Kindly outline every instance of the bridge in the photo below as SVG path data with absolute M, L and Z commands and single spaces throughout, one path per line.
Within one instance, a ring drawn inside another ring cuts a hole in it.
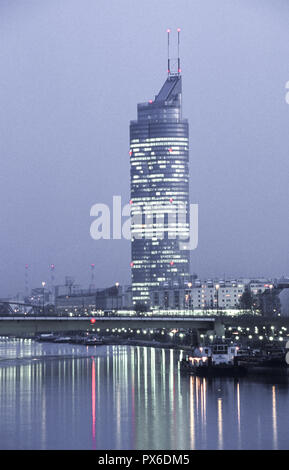
M 136 329 L 160 329 L 164 328 L 169 329 L 184 329 L 193 330 L 198 333 L 211 331 L 218 336 L 224 335 L 224 329 L 220 320 L 212 317 L 194 317 L 162 316 L 84 316 L 36 316 L 10 315 L 8 316 L 0 316 L 0 335 L 11 335 L 36 334 L 49 332 L 72 331 L 83 331 L 99 329 L 127 328 Z

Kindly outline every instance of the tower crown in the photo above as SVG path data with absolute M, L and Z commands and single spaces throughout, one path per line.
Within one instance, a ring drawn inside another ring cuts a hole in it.
M 168 40 L 167 44 L 168 52 L 168 75 L 169 77 L 180 76 L 181 72 L 180 57 L 180 28 L 178 28 L 177 31 L 177 58 L 171 58 L 170 55 L 170 38 L 171 30 L 167 28 L 167 36 Z

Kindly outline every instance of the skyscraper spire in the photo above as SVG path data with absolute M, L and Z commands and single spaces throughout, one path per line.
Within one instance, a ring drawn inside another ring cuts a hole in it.
M 170 53 L 170 39 L 171 29 L 167 29 L 167 42 L 168 62 L 168 75 L 169 77 L 178 75 L 178 77 L 181 73 L 180 54 L 180 33 L 181 29 L 177 27 L 177 58 L 171 58 Z
M 171 30 L 169 29 L 167 29 L 168 39 L 168 75 L 170 75 L 170 34 Z
M 180 28 L 177 29 L 178 35 L 178 74 L 182 73 L 181 72 L 180 57 Z

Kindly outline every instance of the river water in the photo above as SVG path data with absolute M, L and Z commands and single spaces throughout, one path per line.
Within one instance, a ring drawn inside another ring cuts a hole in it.
M 69 344 L 38 343 L 31 340 L 2 340 L 0 342 L 0 449 L 184 449 L 289 449 L 289 383 L 287 378 L 243 378 L 238 381 L 228 378 L 210 380 L 181 375 L 178 369 L 178 362 L 183 353 L 179 351 L 141 347 L 117 346 L 76 346 Z

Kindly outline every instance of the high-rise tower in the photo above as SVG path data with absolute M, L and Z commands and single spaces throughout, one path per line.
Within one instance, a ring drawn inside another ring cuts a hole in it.
M 130 123 L 130 157 L 131 179 L 132 251 L 132 293 L 134 305 L 141 304 L 149 304 L 150 295 L 153 290 L 161 285 L 181 283 L 188 279 L 190 259 L 189 250 L 185 249 L 180 241 L 189 236 L 189 136 L 188 121 L 182 118 L 182 81 L 179 57 L 176 62 L 177 66 L 176 70 L 171 69 L 172 60 L 168 59 L 168 76 L 159 93 L 149 102 L 138 104 L 137 111 L 137 120 Z M 177 215 L 175 221 L 170 216 L 170 212 L 176 214 L 180 205 L 184 206 L 184 218 Z M 157 235 L 161 222 L 163 226 L 163 238 Z M 170 32 L 168 29 L 168 46 Z M 179 44 L 179 29 L 178 31 L 178 46 Z

